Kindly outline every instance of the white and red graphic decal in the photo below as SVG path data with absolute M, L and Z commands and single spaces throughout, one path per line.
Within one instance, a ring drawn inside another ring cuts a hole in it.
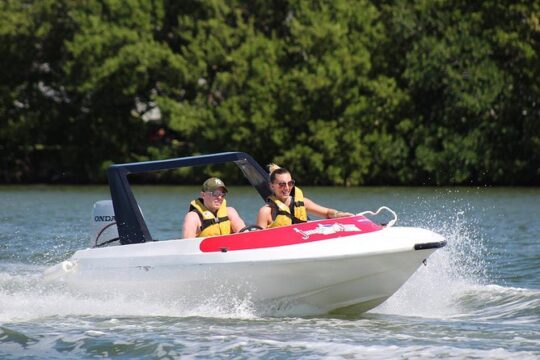
M 367 233 L 375 231 L 381 230 L 382 226 L 374 223 L 360 215 L 350 217 L 337 219 L 320 220 L 270 229 L 240 233 L 230 235 L 210 237 L 206 238 L 201 241 L 200 248 L 201 252 L 212 252 L 242 250 L 283 246 L 323 240 Z

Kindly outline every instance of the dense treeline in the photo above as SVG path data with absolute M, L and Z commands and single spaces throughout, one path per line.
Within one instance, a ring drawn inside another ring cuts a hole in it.
M 223 151 L 247 151 L 263 164 L 273 161 L 289 167 L 303 184 L 471 184 L 540 185 L 540 1 L 492 0 L 479 1 L 441 0 L 350 1 L 240 0 L 214 1 L 182 0 L 3 0 L 0 4 L 0 142 L 2 182 L 92 182 L 105 180 L 104 169 L 111 163 L 175 157 Z M 169 181 L 201 181 L 201 171 L 186 170 L 159 175 Z M 226 168 L 218 170 L 233 181 L 235 175 Z

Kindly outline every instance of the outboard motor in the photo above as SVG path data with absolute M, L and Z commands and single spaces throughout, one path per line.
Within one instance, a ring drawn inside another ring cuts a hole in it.
M 115 215 L 112 200 L 102 200 L 96 202 L 93 207 L 92 216 L 92 223 L 91 246 L 94 247 L 100 247 L 107 246 L 119 241 L 118 228 L 117 230 Z

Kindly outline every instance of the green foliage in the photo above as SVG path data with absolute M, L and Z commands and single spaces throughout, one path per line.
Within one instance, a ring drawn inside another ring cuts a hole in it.
M 539 65 L 540 3 L 533 1 L 393 1 L 304 1 L 294 0 L 252 1 L 84 0 L 6 0 L 0 3 L 0 122 L 1 182 L 104 182 L 104 170 L 110 163 L 164 158 L 234 150 L 249 152 L 262 163 L 276 162 L 290 169 L 299 183 L 352 186 L 366 184 L 467 184 L 540 185 L 540 104 Z M 164 181 L 197 182 L 208 174 L 219 174 L 233 181 L 242 181 L 235 168 L 208 168 L 156 175 Z
M 383 7 L 389 33 L 387 48 L 401 47 L 401 55 L 392 60 L 399 70 L 395 72 L 397 81 L 409 93 L 410 101 L 405 110 L 413 125 L 407 133 L 414 158 L 409 162 L 415 174 L 415 182 L 427 184 L 539 184 L 538 147 L 529 146 L 538 133 L 538 88 L 534 79 L 538 74 L 537 58 L 539 28 L 534 25 L 539 13 L 539 3 L 487 1 L 480 3 L 440 1 L 432 2 L 414 2 L 400 1 Z M 536 124 L 523 131 L 525 123 Z M 526 121 L 522 114 L 529 114 Z

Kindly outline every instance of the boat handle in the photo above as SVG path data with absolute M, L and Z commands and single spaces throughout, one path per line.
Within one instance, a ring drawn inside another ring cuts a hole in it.
M 385 206 L 381 206 L 378 210 L 374 212 L 372 211 L 366 211 L 356 214 L 359 215 L 363 215 L 361 216 L 368 214 L 376 216 L 378 214 L 383 210 L 386 210 L 390 212 L 394 217 L 392 220 L 390 220 L 386 226 L 386 227 L 390 227 L 394 225 L 397 220 L 397 214 L 391 209 Z

